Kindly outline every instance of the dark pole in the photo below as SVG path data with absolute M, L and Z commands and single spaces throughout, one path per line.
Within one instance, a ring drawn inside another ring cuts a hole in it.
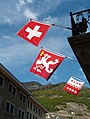
M 70 12 L 71 22 L 72 32 L 72 36 L 80 35 L 79 34 L 78 29 L 76 24 L 75 23 L 72 13 L 73 12 Z

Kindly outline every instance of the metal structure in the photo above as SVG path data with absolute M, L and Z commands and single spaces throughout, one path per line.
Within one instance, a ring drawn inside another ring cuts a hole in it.
M 86 10 L 75 13 L 70 12 L 71 22 L 72 32 L 72 36 L 70 37 L 68 37 L 68 41 L 78 61 L 80 65 L 83 70 L 86 77 L 90 85 L 90 32 L 87 32 L 88 29 L 90 25 L 89 21 L 90 19 L 90 9 L 89 9 L 87 10 Z M 76 20 L 75 18 L 76 15 Z
M 71 22 L 72 32 L 72 36 L 74 36 L 84 34 L 86 33 L 88 28 L 90 25 L 89 21 L 90 19 L 90 9 L 86 9 L 88 10 L 84 10 L 79 12 L 74 13 L 70 12 Z

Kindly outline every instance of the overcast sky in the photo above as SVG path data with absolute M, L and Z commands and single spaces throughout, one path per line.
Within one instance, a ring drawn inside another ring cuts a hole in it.
M 38 47 L 35 46 L 31 44 L 25 40 L 16 35 L 16 34 L 24 25 L 28 23 L 31 18 L 38 21 L 52 24 L 53 23 L 63 26 L 67 27 L 71 27 L 69 12 L 76 12 L 90 8 L 90 0 L 9 0 L 7 4 L 7 0 L 1 0 L 0 3 L 0 13 L 1 11 L 0 18 L 0 61 L 17 79 L 22 82 L 32 81 L 36 81 L 42 84 L 46 84 L 51 83 L 55 84 L 61 82 L 67 82 L 71 75 L 72 76 L 76 77 L 86 82 L 88 82 L 78 62 L 76 62 L 66 58 L 59 66 L 52 76 L 51 76 L 49 80 L 47 82 L 45 79 L 30 72 L 29 71 L 42 46 L 52 50 L 53 51 L 60 53 L 66 56 L 73 57 L 71 58 L 76 59 L 72 50 L 68 42 L 67 38 L 71 36 L 72 34 L 70 30 L 69 30 L 54 26 L 51 27 L 47 33 Z

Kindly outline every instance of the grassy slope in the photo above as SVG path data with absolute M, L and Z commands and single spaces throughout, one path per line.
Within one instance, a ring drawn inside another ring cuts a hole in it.
M 90 89 L 86 88 L 87 87 L 82 88 L 82 89 L 78 95 L 79 96 L 75 96 L 71 94 L 70 94 L 63 90 L 64 84 L 59 84 L 61 85 L 54 86 L 47 89 L 35 91 L 36 90 L 32 91 L 32 93 L 34 96 L 35 97 L 39 100 L 40 103 L 50 111 L 56 111 L 59 109 L 55 107 L 58 105 L 64 105 L 64 107 L 66 103 L 69 102 L 82 103 L 88 106 L 89 111 L 90 109 Z

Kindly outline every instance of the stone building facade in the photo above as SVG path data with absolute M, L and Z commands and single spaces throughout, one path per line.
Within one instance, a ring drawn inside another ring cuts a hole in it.
M 21 84 L 19 80 L 17 80 L 15 76 L 13 76 L 0 62 L 0 119 L 45 119 L 45 114 L 48 112 L 47 109 L 44 108 L 33 96 L 24 86 L 24 85 Z

